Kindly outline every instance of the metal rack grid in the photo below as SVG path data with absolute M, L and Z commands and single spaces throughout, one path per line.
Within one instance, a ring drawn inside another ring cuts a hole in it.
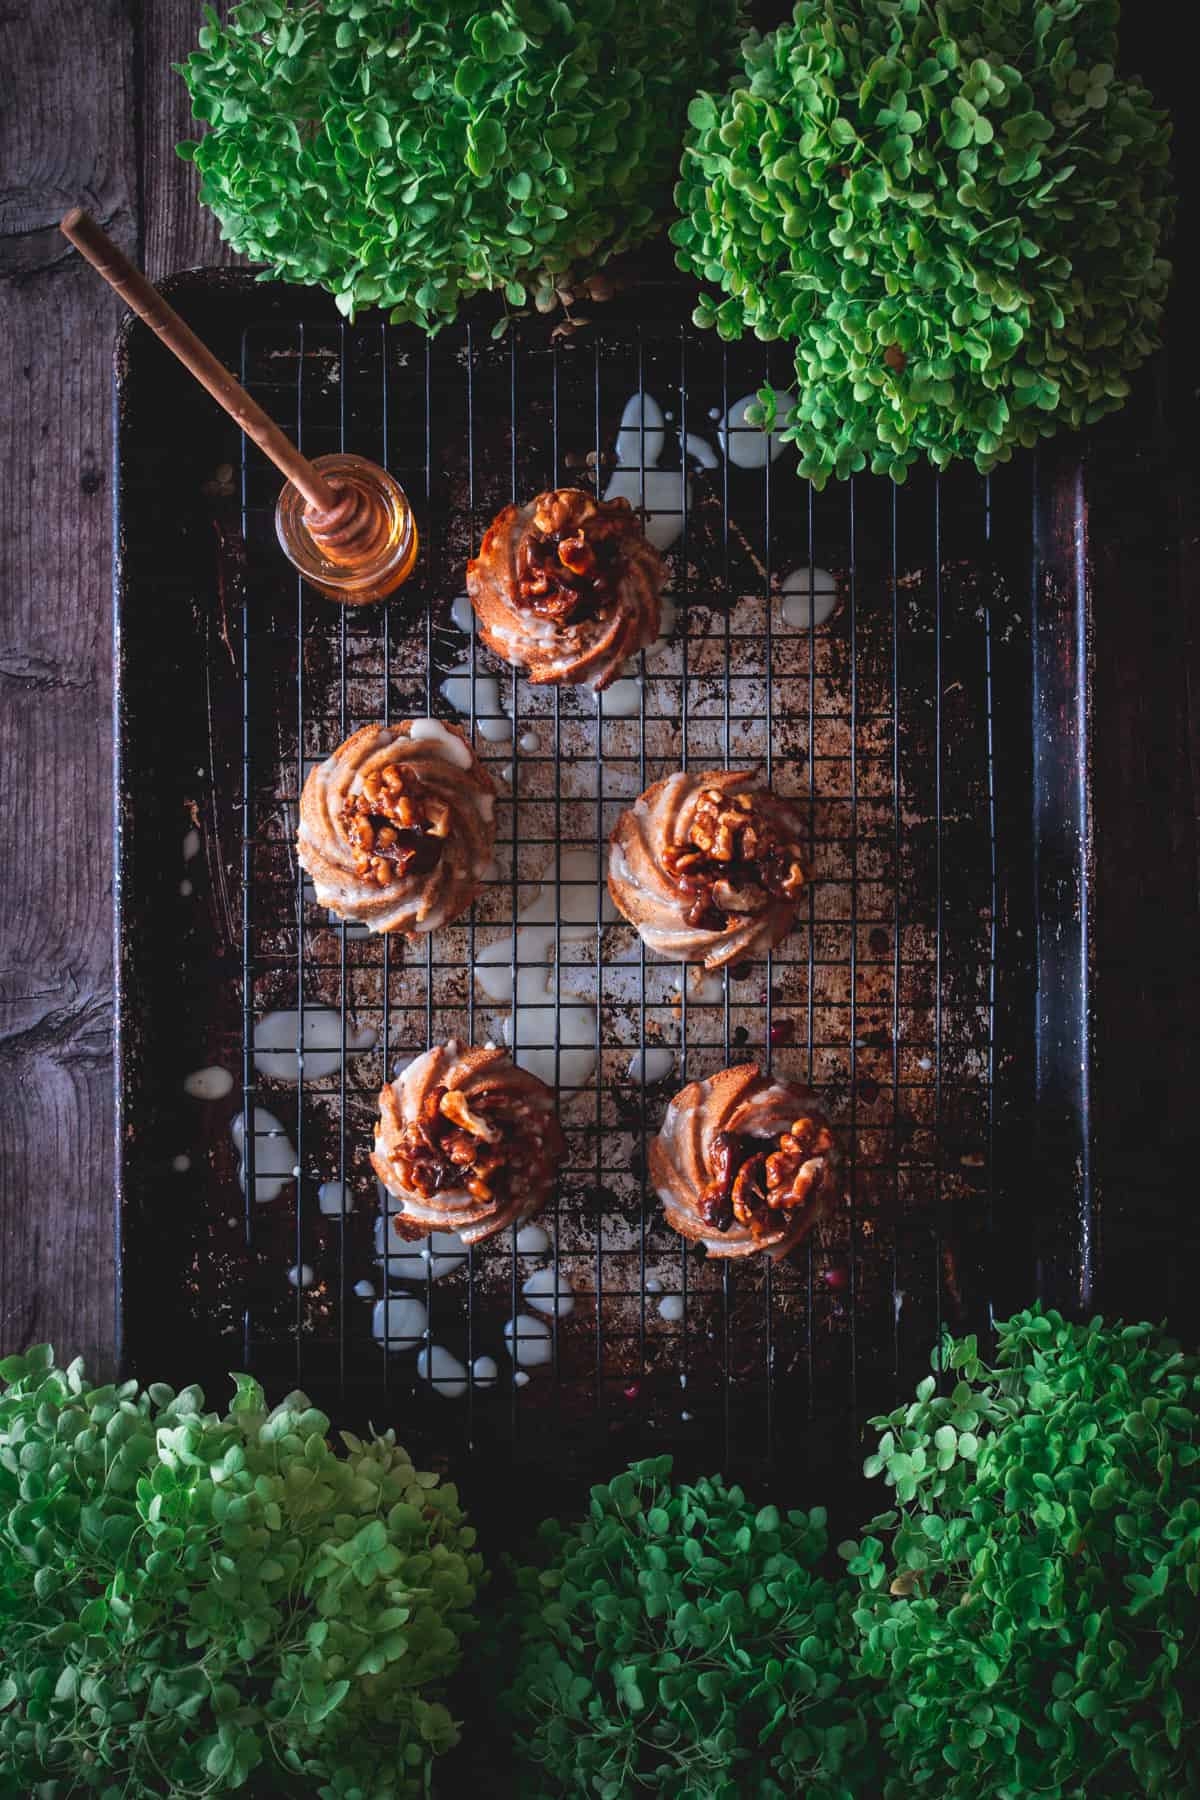
M 254 1202 L 256 1133 L 247 1133 L 245 1237 L 265 1275 L 244 1313 L 245 1362 L 388 1423 L 403 1415 L 406 1440 L 572 1464 L 615 1440 L 717 1460 L 772 1463 L 833 1420 L 853 1420 L 887 1394 L 961 1299 L 947 1217 L 991 1220 L 997 879 L 991 719 L 994 640 L 1011 602 L 993 567 L 991 484 L 962 472 L 902 489 L 865 477 L 818 495 L 796 478 L 792 452 L 747 472 L 721 453 L 717 425 L 774 371 L 763 346 L 723 348 L 687 329 L 614 326 L 564 342 L 515 326 L 499 344 L 464 329 L 429 342 L 405 331 L 285 322 L 249 327 L 242 336 L 242 380 L 310 455 L 348 447 L 388 465 L 413 500 L 423 545 L 415 577 L 388 604 L 352 612 L 279 575 L 271 522 L 278 478 L 247 445 L 241 505 L 253 572 L 242 613 L 242 1082 L 245 1109 L 267 1108 L 290 1132 L 300 1176 L 272 1203 Z M 551 1252 L 525 1256 L 510 1235 L 479 1246 L 437 1281 L 398 1252 L 375 1262 L 376 1188 L 367 1162 L 377 1091 L 399 1063 L 436 1041 L 501 1039 L 504 1011 L 479 991 L 472 972 L 483 946 L 511 935 L 514 988 L 522 945 L 512 926 L 540 882 L 554 898 L 548 990 L 539 1003 L 569 1145 L 568 1167 L 545 1220 Z M 658 473 L 676 470 L 679 536 L 671 551 L 674 633 L 640 657 L 633 714 L 611 718 L 586 690 L 531 687 L 450 620 L 466 560 L 499 506 L 562 482 L 606 488 L 616 430 L 631 396 L 653 396 L 667 416 L 659 467 L 642 440 L 637 496 L 665 512 Z M 339 925 L 315 905 L 293 858 L 296 803 L 305 772 L 361 724 L 425 713 L 456 719 L 441 683 L 465 664 L 470 734 L 506 793 L 497 806 L 499 872 L 468 919 L 412 947 Z M 698 990 L 687 970 L 654 957 L 602 903 L 602 882 L 580 884 L 589 923 L 564 926 L 563 855 L 604 845 L 618 810 L 674 767 L 760 766 L 775 787 L 803 802 L 812 878 L 798 925 L 775 953 Z M 785 1263 L 706 1263 L 665 1228 L 643 1176 L 646 1139 L 684 1081 L 750 1059 L 813 1085 L 837 1124 L 845 1153 L 846 1207 Z M 380 1350 L 356 1282 L 425 1299 L 431 1337 L 469 1366 L 484 1352 L 500 1365 L 498 1382 L 449 1399 L 417 1376 L 414 1351 Z M 277 1008 L 313 1011 L 337 1014 L 337 1072 L 289 1088 L 255 1067 L 254 1026 Z M 501 1337 L 529 1273 L 546 1265 L 573 1291 L 574 1312 L 550 1322 L 552 1362 L 519 1384 Z M 795 624 L 780 584 L 796 568 L 832 570 L 841 598 L 828 625 Z M 563 1016 L 594 998 L 593 1074 L 563 1081 Z M 652 1046 L 673 1051 L 671 1076 L 648 1086 L 630 1060 Z M 316 1185 L 344 1181 L 354 1208 L 334 1219 L 318 1211 Z M 689 432 L 717 451 L 715 467 L 683 469 Z M 313 1285 L 288 1288 L 287 1265 L 312 1267 Z M 370 1052 L 349 1049 L 350 1026 L 375 1032 Z M 497 712 L 511 720 L 511 743 L 495 738 Z

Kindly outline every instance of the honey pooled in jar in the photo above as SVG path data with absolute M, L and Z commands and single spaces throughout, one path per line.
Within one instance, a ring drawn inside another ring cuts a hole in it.
M 416 526 L 405 492 L 385 470 L 355 455 L 337 453 L 314 459 L 314 465 L 340 497 L 336 506 L 324 513 L 307 504 L 299 490 L 289 483 L 281 493 L 276 512 L 277 534 L 285 555 L 306 580 L 329 597 L 355 606 L 380 600 L 398 588 L 410 575 L 419 548 Z

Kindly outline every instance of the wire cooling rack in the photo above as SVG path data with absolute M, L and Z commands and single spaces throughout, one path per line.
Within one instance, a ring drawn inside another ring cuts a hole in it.
M 256 1274 L 246 1291 L 208 1286 L 213 1310 L 238 1305 L 246 1365 L 455 1458 L 468 1447 L 552 1469 L 610 1465 L 616 1447 L 674 1449 L 683 1461 L 742 1468 L 841 1456 L 846 1432 L 924 1358 L 944 1317 L 961 1322 L 987 1300 L 977 1269 L 992 1213 L 998 888 L 992 682 L 1002 646 L 1025 628 L 993 554 L 1002 516 L 988 481 L 962 471 L 899 488 L 865 475 L 816 495 L 797 475 L 790 447 L 767 459 L 761 433 L 737 430 L 736 403 L 776 373 L 763 346 L 728 347 L 676 325 L 603 325 L 560 338 L 516 321 L 502 341 L 451 330 L 431 342 L 402 330 L 286 321 L 249 326 L 242 337 L 242 380 L 311 456 L 345 447 L 387 464 L 410 494 L 422 538 L 416 575 L 387 605 L 348 611 L 281 575 L 272 532 L 278 477 L 248 445 L 241 470 L 242 523 L 251 558 L 237 649 L 242 706 L 240 1072 L 247 1135 L 238 1221 Z M 317 905 L 293 855 L 298 793 L 308 768 L 362 724 L 428 714 L 463 722 L 499 783 L 497 870 L 469 919 L 412 946 L 340 925 Z M 506 1013 L 475 977 L 489 955 L 521 994 L 517 1052 L 556 1085 L 570 1156 L 544 1224 L 548 1248 L 527 1252 L 511 1233 L 439 1263 L 389 1238 L 368 1158 L 379 1085 L 435 1041 L 504 1041 Z M 605 704 L 581 688 L 536 688 L 483 650 L 461 602 L 465 562 L 500 506 L 562 483 L 609 489 L 622 418 L 644 428 L 621 438 L 620 481 L 669 545 L 674 625 Z M 603 899 L 603 848 L 618 812 L 664 773 L 725 765 L 755 767 L 801 804 L 811 878 L 796 927 L 776 952 L 713 979 L 651 956 Z M 722 1066 L 749 1060 L 813 1086 L 837 1126 L 844 1153 L 845 1205 L 784 1263 L 706 1261 L 666 1228 L 645 1177 L 645 1147 L 677 1088 Z M 503 1335 L 531 1275 L 560 1292 L 543 1366 L 517 1369 Z M 467 1376 L 430 1382 L 411 1328 L 377 1319 L 387 1295 L 424 1305 L 428 1336 Z M 255 1057 L 265 1029 L 283 1052 Z

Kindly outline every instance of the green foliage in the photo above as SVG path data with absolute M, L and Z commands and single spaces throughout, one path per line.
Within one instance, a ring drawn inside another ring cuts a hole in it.
M 345 315 L 374 302 L 431 331 L 454 317 L 463 296 L 500 289 L 510 304 L 553 305 L 555 284 L 577 263 L 595 263 L 646 238 L 669 199 L 690 95 L 697 85 L 723 79 L 737 40 L 737 0 L 586 0 L 503 0 L 492 8 L 461 0 L 243 0 L 224 25 L 207 5 L 198 48 L 180 68 L 206 135 L 179 148 L 201 171 L 200 198 L 218 214 L 226 241 L 268 266 L 267 274 L 328 287 Z
M 685 1800 L 792 1800 L 848 1800 L 865 1768 L 865 1729 L 846 1692 L 849 1661 L 833 1587 L 816 1570 L 827 1545 L 824 1511 L 780 1513 L 774 1506 L 757 1507 L 719 1478 L 671 1486 L 669 1457 L 639 1463 L 593 1492 L 588 1517 L 567 1528 L 551 1520 L 541 1527 L 537 1565 L 518 1568 L 510 1631 L 497 1652 L 512 1676 L 500 1709 L 515 1730 L 523 1800 L 574 1794 L 617 1800 L 637 1792 Z
M 345 1435 L 343 1457 L 327 1441 L 328 1420 L 297 1393 L 268 1413 L 258 1384 L 240 1375 L 229 1414 L 205 1413 L 200 1390 L 88 1385 L 79 1361 L 60 1371 L 45 1345 L 0 1364 L 0 1558 L 0 1795 L 57 1797 L 91 1790 L 123 1800 L 151 1794 L 203 1795 L 235 1789 L 357 1800 L 427 1794 L 431 1759 L 456 1741 L 455 1725 L 438 1695 L 455 1663 L 482 1567 L 453 1488 L 414 1468 L 391 1434 L 366 1442 Z
M 861 1591 L 854 1617 L 861 1634 L 858 1673 L 882 1686 L 883 1734 L 896 1771 L 883 1790 L 889 1800 L 908 1800 L 914 1790 L 961 1800 L 1151 1795 L 1176 1800 L 1200 1794 L 1200 1482 L 1200 1365 L 1151 1326 L 1076 1326 L 1035 1308 L 999 1327 L 995 1368 L 981 1362 L 974 1337 L 947 1344 L 932 1360 L 944 1382 L 922 1381 L 914 1403 L 872 1423 L 883 1435 L 864 1469 L 893 1487 L 900 1508 L 873 1520 L 861 1542 L 840 1546 Z
M 922 452 L 938 466 L 969 456 L 983 472 L 1060 426 L 1083 427 L 1118 406 L 1129 390 L 1126 377 L 1155 347 L 1170 270 L 1159 251 L 1170 221 L 1167 120 L 1138 81 L 1115 78 L 1117 0 L 799 0 L 793 23 L 743 46 L 744 75 L 727 94 L 694 99 L 672 234 L 680 267 L 722 287 L 725 299 L 702 298 L 695 318 L 730 340 L 746 332 L 794 343 L 798 399 L 783 433 L 800 447 L 800 472 L 818 486 L 866 467 L 899 480 Z M 773 417 L 774 396 L 763 393 L 763 418 Z

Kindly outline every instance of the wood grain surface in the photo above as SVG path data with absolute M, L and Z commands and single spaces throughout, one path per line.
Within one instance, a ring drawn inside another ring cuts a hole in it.
M 20 103 L 0 108 L 0 405 L 4 417 L 3 530 L 0 537 L 0 758 L 7 798 L 0 817 L 0 1344 L 6 1350 L 49 1338 L 64 1356 L 83 1353 L 97 1372 L 110 1370 L 114 1345 L 111 879 L 111 449 L 112 351 L 121 305 L 58 234 L 57 221 L 72 204 L 83 204 L 151 274 L 228 259 L 211 219 L 193 201 L 194 175 L 172 151 L 189 118 L 183 84 L 169 69 L 194 35 L 199 9 L 188 1 L 56 0 L 52 22 L 37 0 L 10 0 L 0 16 L 0 67 L 20 73 Z
M 0 1349 L 49 1337 L 64 1356 L 83 1352 L 98 1372 L 110 1369 L 114 1347 L 113 1170 L 111 1058 L 111 353 L 120 305 L 58 235 L 56 221 L 71 204 L 85 204 L 154 279 L 184 267 L 235 261 L 194 196 L 195 175 L 173 152 L 189 128 L 186 92 L 169 65 L 185 56 L 200 18 L 193 0 L 10 1 L 0 14 L 0 67 L 19 73 L 19 102 L 0 108 L 0 402 L 4 422 L 3 527 L 0 533 L 0 752 L 6 802 L 0 814 Z M 1195 587 L 1195 448 L 1156 483 L 1157 510 L 1143 516 L 1144 554 L 1135 553 L 1130 519 L 1093 518 L 1097 671 L 1094 724 L 1097 879 L 1098 1172 L 1117 1258 L 1142 1272 L 1124 1288 L 1132 1306 L 1153 1306 L 1155 1269 L 1170 1287 L 1171 1243 L 1147 1244 L 1139 1231 L 1139 1196 L 1194 1176 L 1196 1139 L 1197 773 Z M 1171 370 L 1174 443 L 1196 444 L 1194 325 L 1184 316 L 1184 349 Z M 1178 168 L 1185 183 L 1194 170 L 1191 102 L 1181 103 Z M 1168 102 L 1183 87 L 1165 58 L 1145 71 Z M 1191 310 L 1194 288 L 1175 305 L 1176 319 Z M 1157 585 L 1146 594 L 1147 554 Z

